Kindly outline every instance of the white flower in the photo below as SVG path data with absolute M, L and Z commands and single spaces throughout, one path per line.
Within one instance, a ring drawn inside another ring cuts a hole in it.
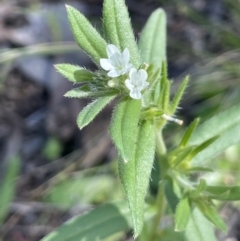
M 130 59 L 130 54 L 128 49 L 126 47 L 123 52 L 122 54 L 119 49 L 114 45 L 113 44 L 109 44 L 106 49 L 107 51 L 108 59 L 103 59 L 105 58 L 100 59 L 100 64 L 103 69 L 109 71 L 108 74 L 108 76 L 113 77 L 117 77 L 121 75 L 126 74 L 132 68 L 132 64 L 129 63 Z
M 147 72 L 143 69 L 137 70 L 134 68 L 132 68 L 129 73 L 129 80 L 128 78 L 125 82 L 126 87 L 130 90 L 130 96 L 134 99 L 141 99 L 141 91 L 150 84 L 146 81 L 148 76 Z

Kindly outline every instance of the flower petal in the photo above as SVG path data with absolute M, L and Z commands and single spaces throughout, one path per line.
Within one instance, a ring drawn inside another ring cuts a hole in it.
M 114 68 L 115 69 L 110 70 L 107 75 L 110 77 L 117 77 L 121 75 L 121 72 Z
M 132 64 L 129 64 L 123 69 L 122 74 L 124 74 L 128 73 L 131 68 L 132 68 Z
M 139 79 L 143 81 L 144 82 L 147 80 L 148 76 L 147 72 L 143 69 L 141 69 L 138 71 L 139 77 Z
M 100 64 L 103 69 L 108 71 L 114 68 L 114 66 L 112 64 L 111 60 L 102 58 L 100 60 Z
M 139 90 L 142 90 L 148 86 L 149 84 L 147 81 L 139 79 L 139 81 L 137 87 Z
M 106 48 L 107 52 L 108 58 L 111 58 L 112 55 L 116 53 L 119 53 L 120 55 L 120 50 L 114 45 L 113 44 L 109 44 L 108 46 L 107 44 L 107 50 Z
M 118 68 L 122 66 L 121 63 L 121 54 L 116 52 L 116 53 L 113 54 L 110 59 L 111 60 L 114 67 L 114 68 L 119 69 L 121 68 Z
M 126 67 L 127 72 L 131 71 L 130 70 L 133 66 L 131 63 L 128 63 Z
M 129 74 L 130 79 L 132 79 L 132 75 L 137 71 L 134 67 L 130 69 Z
M 130 90 L 132 90 L 134 87 L 131 82 L 130 79 L 126 79 L 125 82 L 126 87 Z
M 140 91 L 136 88 L 133 88 L 130 92 L 130 96 L 134 99 L 141 99 L 141 95 L 142 96 Z
M 125 48 L 122 54 L 123 61 L 124 65 L 127 65 L 129 62 L 130 58 L 130 54 L 128 48 Z

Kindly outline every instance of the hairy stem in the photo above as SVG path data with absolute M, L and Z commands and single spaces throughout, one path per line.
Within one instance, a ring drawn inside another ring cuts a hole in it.
M 158 186 L 158 190 L 157 194 L 156 201 L 157 212 L 153 220 L 151 236 L 151 239 L 149 240 L 153 241 L 156 240 L 158 234 L 160 230 L 159 231 L 159 226 L 162 218 L 165 205 L 164 192 L 163 182 L 160 181 Z M 161 180 L 165 174 L 166 170 L 165 160 L 165 156 L 167 151 L 162 135 L 162 131 L 160 131 L 157 133 L 156 142 L 156 151 L 157 157 L 160 167 L 160 174 Z

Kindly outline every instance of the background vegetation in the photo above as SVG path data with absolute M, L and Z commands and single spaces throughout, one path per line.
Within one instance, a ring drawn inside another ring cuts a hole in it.
M 78 100 L 64 98 L 63 94 L 73 86 L 55 72 L 53 65 L 64 62 L 83 65 L 91 69 L 95 68 L 84 54 L 80 52 L 73 39 L 67 21 L 64 3 L 75 6 L 92 20 L 95 26 L 100 26 L 102 0 L 80 1 L 30 1 L 0 1 L 0 151 L 1 155 L 0 166 L 0 236 L 3 241 L 33 241 L 38 240 L 71 217 L 90 209 L 94 205 L 121 198 L 123 194 L 117 175 L 116 152 L 112 145 L 107 132 L 108 121 L 111 111 L 111 105 L 85 130 L 79 131 L 75 122 L 78 113 L 86 103 Z M 168 67 L 170 76 L 174 81 L 173 85 L 177 87 L 180 79 L 188 73 L 190 74 L 190 84 L 178 115 L 187 124 L 200 115 L 201 121 L 238 103 L 240 96 L 239 77 L 240 47 L 240 0 L 194 0 L 172 0 L 168 1 L 154 0 L 126 0 L 130 13 L 137 38 L 142 27 L 150 13 L 157 7 L 165 8 L 168 18 Z M 216 174 L 212 173 L 203 177 L 217 184 L 222 183 L 240 185 L 239 175 L 240 167 L 239 160 L 240 146 L 236 144 L 219 156 L 219 161 L 209 163 L 209 167 L 222 170 Z M 233 207 L 219 202 L 219 209 L 229 225 L 228 235 L 219 234 L 219 240 L 225 240 L 231 236 L 240 241 L 240 235 L 237 226 L 240 221 L 239 208 L 237 202 Z M 178 142 L 184 128 L 169 123 L 164 133 L 169 148 L 174 147 Z M 131 235 L 119 233 L 119 237 L 113 237 L 112 240 L 130 240 Z M 166 217 L 165 224 L 171 221 Z

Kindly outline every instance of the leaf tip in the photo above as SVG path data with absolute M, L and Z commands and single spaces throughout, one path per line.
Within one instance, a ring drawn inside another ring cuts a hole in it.
M 79 129 L 81 130 L 85 127 L 84 126 L 78 124 Z

